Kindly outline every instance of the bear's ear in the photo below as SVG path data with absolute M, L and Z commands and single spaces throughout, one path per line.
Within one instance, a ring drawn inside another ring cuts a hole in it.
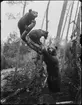
M 50 32 L 46 31 L 46 35 L 47 34 Z
M 32 12 L 32 9 L 29 9 L 29 13 Z
M 48 37 L 48 33 L 50 32 L 46 31 L 46 37 Z

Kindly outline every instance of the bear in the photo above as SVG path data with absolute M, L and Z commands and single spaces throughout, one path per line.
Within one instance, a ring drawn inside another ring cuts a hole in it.
M 53 50 L 52 48 L 52 51 L 47 51 L 50 49 L 45 50 L 47 49 L 43 49 L 42 52 L 43 56 L 43 60 L 47 66 L 48 79 L 47 77 L 47 79 L 49 91 L 53 93 L 60 92 L 60 79 L 61 81 L 59 70 L 59 62 L 56 56 L 56 50 L 55 52 L 56 49 Z
M 41 29 L 35 29 L 37 30 L 32 30 L 29 34 L 30 39 L 35 43 L 39 45 L 42 45 L 41 41 L 40 43 L 40 39 L 43 35 L 46 40 L 48 36 L 48 32 Z
M 18 27 L 20 31 L 21 36 L 22 35 L 26 28 L 27 27 L 31 24 L 33 20 L 36 20 L 34 19 L 38 16 L 38 12 L 34 11 L 31 10 L 33 9 L 29 9 L 29 12 L 24 15 L 18 22 Z M 30 31 L 30 30 L 29 29 L 29 31 Z

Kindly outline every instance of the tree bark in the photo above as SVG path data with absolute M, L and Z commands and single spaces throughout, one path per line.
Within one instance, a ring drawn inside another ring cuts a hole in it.
M 63 6 L 60 18 L 58 26 L 57 34 L 56 39 L 59 39 L 60 37 L 62 26 L 64 18 L 67 5 L 68 2 L 69 1 L 65 0 Z

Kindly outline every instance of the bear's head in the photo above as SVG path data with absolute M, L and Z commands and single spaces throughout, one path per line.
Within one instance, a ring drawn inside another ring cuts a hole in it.
M 34 11 L 31 10 L 33 9 L 29 9 L 29 14 L 32 18 L 33 20 L 38 16 L 38 12 Z

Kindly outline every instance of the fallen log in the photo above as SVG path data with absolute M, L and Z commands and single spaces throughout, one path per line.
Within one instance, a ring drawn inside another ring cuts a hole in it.
M 56 104 L 73 104 L 73 101 L 64 101 L 62 102 L 56 102 Z
M 23 91 L 24 91 L 24 88 L 20 89 L 16 89 L 18 90 L 5 98 L 4 97 L 1 101 L 1 103 L 4 103 L 18 94 Z

